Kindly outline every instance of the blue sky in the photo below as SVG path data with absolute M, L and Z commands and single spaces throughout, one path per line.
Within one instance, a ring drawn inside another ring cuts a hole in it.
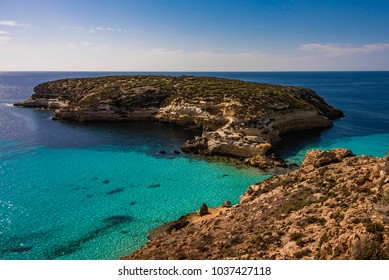
M 0 0 L 0 71 L 19 70 L 47 70 L 114 71 L 245 71 L 364 70 L 389 70 L 389 1 L 381 0 L 352 1 L 340 0 L 335 1 L 273 0 L 224 0 L 195 0 L 144 0 L 110 1 L 36 0 L 32 1 Z

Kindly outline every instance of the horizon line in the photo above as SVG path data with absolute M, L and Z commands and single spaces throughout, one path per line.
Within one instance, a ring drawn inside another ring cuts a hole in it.
M 275 72 L 334 72 L 389 72 L 389 70 L 0 70 L 0 73 L 21 72 L 74 72 L 72 73 L 81 72 L 87 72 L 92 73 L 96 72 L 117 73 L 121 72 L 134 73 L 149 73 L 153 72 L 164 73 L 225 73 L 229 72 L 240 73 L 257 73 L 264 72 L 262 73 Z

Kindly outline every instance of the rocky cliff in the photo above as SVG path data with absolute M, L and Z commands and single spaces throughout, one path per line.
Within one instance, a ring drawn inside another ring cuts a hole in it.
M 230 208 L 219 208 L 210 210 L 210 214 L 202 216 L 195 214 L 188 215 L 160 229 L 155 237 L 144 247 L 124 259 L 389 259 L 389 155 L 383 158 L 377 158 L 365 156 L 354 156 L 349 150 L 335 149 L 330 151 L 322 151 L 316 150 L 308 152 L 301 167 L 287 174 L 272 177 L 260 183 L 250 186 L 246 192 L 240 199 L 240 203 Z
M 265 154 L 280 141 L 282 135 L 291 131 L 318 128 L 327 128 L 332 126 L 331 119 L 343 116 L 341 111 L 327 104 L 313 90 L 286 86 L 273 85 L 219 78 L 183 76 L 179 77 L 159 76 L 118 76 L 112 77 L 73 79 L 65 79 L 41 84 L 35 87 L 33 97 L 14 105 L 29 107 L 37 107 L 55 110 L 55 119 L 74 121 L 100 121 L 151 120 L 202 129 L 202 137 L 187 142 L 183 147 L 183 151 L 195 153 L 233 156 L 247 158 Z

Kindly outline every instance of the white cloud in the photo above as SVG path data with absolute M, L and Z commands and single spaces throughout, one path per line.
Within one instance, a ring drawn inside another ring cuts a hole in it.
M 23 28 L 30 27 L 30 25 L 28 24 L 20 23 L 16 21 L 12 20 L 7 20 L 7 19 L 5 20 L 0 20 L 0 25 L 10 27 L 19 27 Z
M 109 45 L 108 44 L 104 44 L 92 42 L 82 42 L 79 44 L 83 47 L 89 48 L 94 50 L 98 50 L 105 49 L 109 48 Z
M 10 35 L 9 37 L 9 32 L 4 31 L 0 30 L 0 44 L 2 44 L 10 41 L 11 39 Z
M 93 34 L 97 32 L 121 32 L 124 30 L 119 28 L 105 27 L 94 27 L 90 28 L 82 26 L 74 26 L 62 25 L 60 28 L 63 30 L 73 30 L 83 32 L 87 31 L 89 33 Z
M 371 44 L 367 44 L 360 46 L 354 46 L 351 44 L 327 44 L 314 43 L 310 44 L 301 44 L 299 49 L 301 50 L 319 54 L 332 57 L 343 56 L 358 54 L 365 54 L 377 52 L 383 52 L 389 50 L 389 44 L 381 43 Z
M 49 44 L 50 47 L 55 48 L 59 48 L 64 47 L 67 49 L 76 51 L 80 51 L 81 49 L 98 50 L 105 50 L 110 47 L 110 45 L 93 42 L 84 41 L 82 42 L 69 42 L 57 43 L 53 43 Z
M 0 25 L 12 27 L 16 27 L 17 25 L 18 24 L 14 21 L 10 20 L 1 20 L 0 23 Z
M 71 30 L 81 31 L 85 28 L 81 26 L 70 26 L 64 25 L 60 27 L 62 30 L 73 29 Z
M 102 32 L 106 31 L 111 32 L 119 32 L 123 31 L 123 30 L 119 28 L 103 27 L 97 27 L 95 28 L 91 28 L 87 31 L 90 33 L 92 33 L 92 34 L 97 32 L 98 31 L 102 31 Z

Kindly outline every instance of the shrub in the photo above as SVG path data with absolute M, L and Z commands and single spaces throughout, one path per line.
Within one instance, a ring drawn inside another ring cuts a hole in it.
M 295 232 L 290 235 L 290 240 L 295 241 L 301 239 L 303 236 L 303 234 L 299 232 Z
M 313 216 L 308 216 L 305 220 L 308 224 L 312 224 L 316 223 L 320 225 L 324 225 L 326 223 L 326 219 L 324 218 L 320 218 Z
M 334 249 L 333 256 L 336 257 L 337 257 L 341 255 L 342 251 L 337 247 Z
M 366 230 L 371 233 L 381 232 L 384 231 L 384 225 L 382 223 L 376 222 L 372 222 L 374 223 L 370 223 L 366 225 Z
M 378 242 L 376 242 L 370 241 L 365 244 L 359 248 L 357 248 L 356 255 L 356 259 L 359 260 L 384 260 L 389 258 L 388 252 L 387 251 L 389 250 L 384 251 Z
M 296 259 L 300 259 L 312 253 L 313 252 L 309 249 L 305 249 L 295 252 L 294 256 Z

